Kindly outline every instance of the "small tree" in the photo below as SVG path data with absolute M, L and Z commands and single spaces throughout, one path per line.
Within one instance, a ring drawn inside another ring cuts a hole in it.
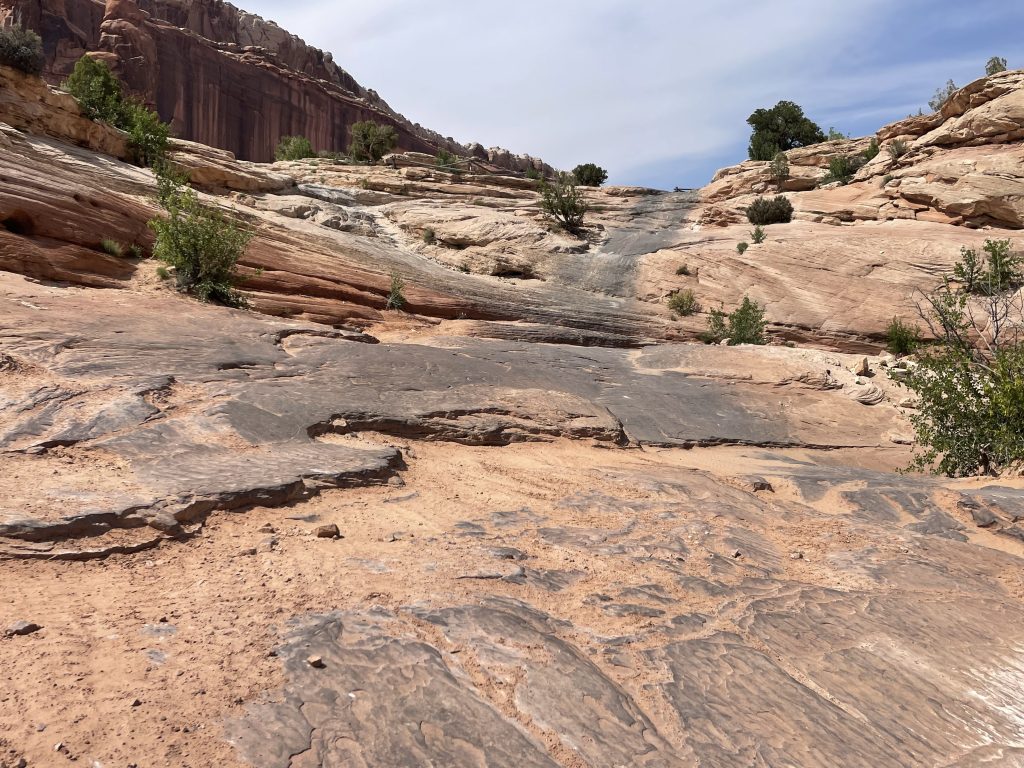
M 994 56 L 986 63 L 985 72 L 988 77 L 1007 70 L 1007 61 L 1005 58 Z
M 317 153 L 315 152 L 309 139 L 304 136 L 283 136 L 275 149 L 275 161 L 296 161 L 309 158 L 317 157 Z
M 71 74 L 62 87 L 74 96 L 85 115 L 94 120 L 101 120 L 117 126 L 122 118 L 124 100 L 121 85 L 104 62 L 88 56 L 84 56 L 77 61 Z
M 104 62 L 84 55 L 76 64 L 68 79 L 62 86 L 75 97 L 84 114 L 91 119 L 104 121 L 128 133 L 129 145 L 135 162 L 141 165 L 157 165 L 167 152 L 170 135 L 170 126 L 160 120 L 159 115 L 135 99 L 125 97 L 120 83 Z
M 769 173 L 776 186 L 781 190 L 785 182 L 790 176 L 790 167 L 786 153 L 780 151 L 774 157 L 769 167 Z
M 723 309 L 711 309 L 708 318 L 708 331 L 702 335 L 703 340 L 713 343 L 727 342 L 729 346 L 744 344 L 763 345 L 767 343 L 766 324 L 763 307 L 744 296 L 741 305 L 731 313 L 726 314 Z
M 827 135 L 827 141 L 834 141 L 847 140 L 851 137 L 847 135 L 838 130 L 831 126 Z
M 589 187 L 601 187 L 607 180 L 608 174 L 606 170 L 592 163 L 587 163 L 576 166 L 572 173 L 579 185 Z
M 761 108 L 751 114 L 747 121 L 753 130 L 748 150 L 750 160 L 770 161 L 780 152 L 825 141 L 825 135 L 819 126 L 805 116 L 801 107 L 793 102 L 781 101 L 769 109 Z
M 397 272 L 392 272 L 389 293 L 386 300 L 385 309 L 397 311 L 401 310 L 406 303 L 406 299 L 403 293 L 405 282 Z
M 150 220 L 149 225 L 157 235 L 152 255 L 174 268 L 178 286 L 203 301 L 212 301 L 235 307 L 246 307 L 246 299 L 234 289 L 238 281 L 237 263 L 252 236 L 219 211 L 202 205 L 195 190 L 181 184 L 181 177 L 160 168 L 158 172 L 158 199 L 167 212 L 168 217 Z
M 568 232 L 578 236 L 582 229 L 584 217 L 588 208 L 582 193 L 578 189 L 574 178 L 568 174 L 563 174 L 552 184 L 541 179 L 540 185 L 541 199 L 540 203 L 542 210 Z
M 394 127 L 387 125 L 383 125 L 370 121 L 356 122 L 351 129 L 351 142 L 347 153 L 357 162 L 376 163 L 397 146 L 398 140 L 398 135 Z
M 910 417 L 922 449 L 911 466 L 917 469 L 930 469 L 953 476 L 997 473 L 1024 459 L 1024 294 L 1019 289 L 1023 277 L 1013 262 L 1009 241 L 987 241 L 986 245 L 987 263 L 976 280 L 972 295 L 966 285 L 948 277 L 919 303 L 920 314 L 940 343 L 919 355 L 918 364 L 911 368 L 904 383 L 918 395 L 918 409 Z M 954 276 L 978 272 L 978 267 L 959 263 L 954 268 Z
M 909 147 L 906 141 L 901 139 L 893 139 L 887 146 L 887 152 L 894 163 L 905 155 L 909 151 Z
M 760 244 L 764 243 L 767 237 L 767 231 L 760 225 L 756 225 L 750 233 L 751 240 L 755 244 Z
M 933 112 L 938 112 L 942 109 L 952 96 L 958 89 L 958 87 L 953 80 L 948 80 L 946 85 L 936 90 L 935 94 L 929 102 L 929 106 Z
M 17 25 L 12 27 L 0 28 L 0 64 L 10 66 L 30 75 L 40 75 L 43 69 L 45 61 L 42 40 L 34 31 L 24 29 Z

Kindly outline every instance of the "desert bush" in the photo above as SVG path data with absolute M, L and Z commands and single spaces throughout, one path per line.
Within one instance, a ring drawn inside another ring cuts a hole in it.
M 780 190 L 784 183 L 790 176 L 790 168 L 788 159 L 785 153 L 780 151 L 773 158 L 769 167 L 769 173 L 772 179 Z
M 91 119 L 104 121 L 128 133 L 132 160 L 141 165 L 155 165 L 163 158 L 169 145 L 170 131 L 169 125 L 161 121 L 157 114 L 136 100 L 124 96 L 121 85 L 104 62 L 84 55 L 78 61 L 68 79 L 63 83 L 63 87 L 75 97 L 85 115 Z
M 422 233 L 422 239 L 424 243 L 428 245 L 432 245 L 436 243 L 436 233 L 434 229 L 429 227 L 425 227 Z
M 31 30 L 26 30 L 19 26 L 0 28 L 0 64 L 10 66 L 27 74 L 37 76 L 41 74 L 45 61 L 42 41 L 38 34 Z
M 540 170 L 532 166 L 526 169 L 525 174 L 526 178 L 537 181 L 543 179 L 543 175 Z
M 164 266 L 157 266 L 156 273 L 158 278 L 163 281 L 169 280 L 171 277 L 169 270 Z
M 1000 72 L 1006 71 L 1007 67 L 1007 60 L 1004 58 L 996 56 L 990 58 L 985 67 L 985 72 L 987 76 L 991 76 Z
M 861 153 L 866 161 L 871 161 L 880 154 L 880 147 L 877 138 L 872 137 L 867 148 Z
M 1022 256 L 1011 252 L 1011 240 L 995 240 L 987 239 L 982 247 L 985 257 L 980 259 L 976 249 L 961 248 L 961 260 L 954 265 L 953 278 L 960 283 L 963 291 L 968 294 L 989 296 L 1019 287 L 1024 280 Z
M 714 309 L 709 312 L 708 321 L 708 329 L 700 338 L 709 343 L 720 343 L 725 340 L 730 346 L 744 344 L 763 345 L 767 343 L 766 328 L 767 324 L 764 315 L 764 308 L 744 295 L 741 305 L 731 313 L 726 314 L 723 309 Z
M 745 242 L 746 241 L 742 241 L 736 245 L 736 249 L 739 254 L 742 255 L 747 251 L 749 247 L 749 243 Z
M 454 173 L 460 171 L 457 164 L 459 159 L 456 155 L 443 148 L 438 151 L 435 159 L 435 163 L 438 168 L 444 171 Z
M 817 125 L 805 116 L 801 107 L 793 102 L 781 101 L 771 108 L 760 108 L 750 115 L 747 121 L 753 130 L 748 149 L 748 155 L 751 160 L 771 161 L 780 152 L 825 141 L 825 135 Z
M 396 272 L 392 272 L 389 292 L 386 300 L 385 309 L 390 310 L 399 311 L 407 303 L 403 291 L 405 286 L 405 282 Z
M 933 97 L 929 102 L 929 106 L 933 112 L 938 112 L 942 109 L 952 96 L 958 90 L 958 86 L 950 79 L 945 86 L 937 89 Z
M 582 229 L 584 217 L 587 211 L 587 204 L 574 179 L 571 175 L 562 175 L 552 183 L 541 180 L 541 207 L 544 212 L 564 229 L 570 233 L 578 236 Z
M 379 124 L 372 121 L 356 122 L 351 129 L 351 138 L 348 154 L 355 160 L 359 162 L 376 163 L 397 146 L 399 136 L 393 126 Z
M 776 223 L 788 223 L 792 220 L 793 210 L 792 205 L 786 197 L 781 194 L 771 199 L 759 197 L 748 207 L 746 211 L 749 222 L 756 225 L 768 225 Z
M 886 329 L 887 350 L 894 355 L 901 356 L 912 353 L 918 346 L 920 339 L 920 329 L 916 326 L 912 326 L 897 317 L 893 317 Z
M 765 242 L 767 235 L 766 231 L 762 226 L 758 225 L 750 232 L 750 237 L 754 244 L 761 244 Z
M 905 155 L 909 150 L 907 142 L 901 139 L 893 139 L 887 146 L 887 151 L 892 161 L 896 161 Z
M 827 136 L 827 140 L 830 141 L 848 140 L 851 137 L 839 131 L 832 127 L 830 127 Z
M 849 183 L 858 170 L 864 165 L 866 160 L 862 153 L 861 155 L 842 155 L 834 157 L 829 160 L 829 173 L 821 180 L 820 184 L 825 184 L 838 182 L 844 185 Z
M 595 187 L 601 187 L 607 180 L 608 174 L 606 170 L 593 163 L 587 163 L 585 164 L 577 165 L 572 172 L 573 175 L 580 186 Z
M 275 161 L 296 161 L 304 159 L 318 157 L 317 153 L 315 152 L 309 139 L 304 136 L 295 135 L 297 136 L 283 136 L 275 149 Z
M 677 276 L 689 276 L 691 273 L 689 268 L 687 264 L 684 264 L 677 268 L 676 273 Z
M 167 217 L 150 220 L 149 225 L 157 235 L 152 255 L 173 268 L 178 287 L 204 301 L 211 301 L 235 307 L 247 306 L 245 298 L 234 289 L 238 281 L 237 263 L 252 236 L 219 211 L 203 205 L 194 190 L 182 184 L 179 176 L 165 173 L 158 169 L 158 198 L 167 213 Z
M 128 254 L 131 259 L 142 259 L 146 256 L 142 245 L 136 242 L 134 242 L 128 246 Z
M 962 263 L 955 264 L 952 278 L 947 277 L 919 303 L 920 313 L 939 343 L 919 353 L 916 366 L 911 367 L 903 382 L 918 396 L 918 409 L 909 417 L 916 431 L 920 451 L 910 468 L 929 469 L 953 476 L 996 474 L 1024 460 L 1024 324 L 1024 295 L 1018 290 L 1020 275 L 1013 267 L 1009 241 L 986 241 L 987 264 L 980 268 Z M 974 295 L 967 290 L 967 285 L 953 278 L 972 272 L 987 272 L 987 276 L 976 275 Z
M 673 294 L 669 297 L 668 304 L 669 309 L 674 313 L 684 317 L 699 313 L 702 309 L 693 290 L 689 289 L 684 289 Z
M 104 238 L 101 242 L 101 250 L 102 250 L 109 255 L 117 257 L 123 257 L 124 251 L 123 247 L 120 242 L 117 241 L 110 238 Z
M 170 142 L 170 125 L 161 121 L 157 113 L 134 101 L 125 103 L 121 127 L 128 132 L 133 161 L 142 166 L 152 166 L 165 156 Z

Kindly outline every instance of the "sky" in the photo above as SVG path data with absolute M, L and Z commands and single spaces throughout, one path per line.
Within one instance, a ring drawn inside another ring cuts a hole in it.
M 859 0 L 847 3 L 830 0 L 461 0 L 233 0 L 236 5 L 260 15 L 334 55 L 335 62 L 411 120 L 464 143 L 476 141 L 539 157 L 559 169 L 591 161 L 609 170 L 609 182 L 666 188 L 703 186 L 717 169 L 746 159 L 749 113 L 783 99 L 797 102 L 826 132 L 831 127 L 853 136 L 867 135 L 926 106 L 936 89 L 951 79 L 962 86 L 984 75 L 984 65 L 994 54 L 1006 58 L 1011 69 L 1024 67 L 1024 0 Z

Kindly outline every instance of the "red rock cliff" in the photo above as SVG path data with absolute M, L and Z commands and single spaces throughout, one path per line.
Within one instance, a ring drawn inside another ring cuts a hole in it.
M 109 0 L 104 4 L 97 0 L 0 0 L 0 24 L 16 21 L 42 34 L 46 55 L 46 79 L 56 84 L 66 77 L 79 57 L 93 51 L 109 62 L 131 91 L 158 110 L 180 137 L 232 151 L 242 159 L 269 161 L 281 136 L 299 134 L 308 136 L 317 150 L 344 151 L 352 123 L 370 119 L 397 127 L 400 149 L 435 153 L 440 146 L 460 154 L 492 159 L 507 167 L 524 168 L 529 159 L 484 151 L 478 144 L 469 148 L 416 125 L 395 112 L 373 91 L 362 87 L 326 53 L 310 46 L 273 23 L 217 0 Z

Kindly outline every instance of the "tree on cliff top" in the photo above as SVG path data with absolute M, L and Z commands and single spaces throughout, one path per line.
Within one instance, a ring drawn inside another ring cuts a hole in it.
M 1007 70 L 1007 60 L 1002 57 L 994 56 L 987 62 L 985 70 L 988 77 Z
M 370 121 L 362 121 L 354 124 L 351 129 L 351 141 L 348 152 L 354 161 L 374 163 L 378 161 L 395 148 L 398 142 L 398 135 L 393 126 L 383 125 Z
M 793 102 L 781 101 L 770 109 L 761 108 L 752 113 L 746 122 L 753 128 L 748 151 L 750 160 L 771 161 L 780 152 L 825 141 L 826 136 L 818 125 L 805 116 L 801 107 Z
M 572 173 L 580 186 L 596 187 L 600 187 L 607 181 L 608 175 L 607 171 L 603 168 L 593 163 L 587 163 L 576 166 Z

